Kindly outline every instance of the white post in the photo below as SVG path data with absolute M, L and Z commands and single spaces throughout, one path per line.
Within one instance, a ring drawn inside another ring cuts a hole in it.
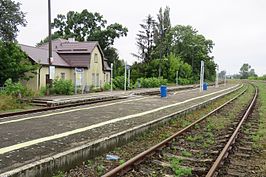
M 218 82 L 219 77 L 218 79 L 219 71 L 219 66 L 217 64 L 216 77 L 216 84 L 215 85 L 217 89 L 219 85 L 218 86 L 219 82 L 218 84 L 219 80 Z
M 113 76 L 113 63 L 111 63 L 111 73 L 110 80 L 111 84 L 110 82 L 111 86 L 111 93 L 113 90 L 113 82 L 112 84 Z
M 178 71 L 176 71 L 176 86 L 178 86 Z
M 200 92 L 204 91 L 203 90 L 204 78 L 204 61 L 201 61 L 201 65 L 200 78 Z
M 130 69 L 128 69 L 128 89 L 130 86 Z
M 125 60 L 125 74 L 124 81 L 125 79 L 124 84 L 124 91 L 126 91 L 127 87 L 126 89 L 127 77 L 127 64 Z

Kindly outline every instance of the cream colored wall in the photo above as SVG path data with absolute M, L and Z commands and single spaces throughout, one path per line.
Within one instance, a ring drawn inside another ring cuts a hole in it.
M 34 91 L 38 90 L 37 76 L 39 76 L 31 73 L 26 73 L 27 78 L 28 76 L 32 76 L 34 78 L 31 78 L 31 79 L 27 81 L 23 80 L 22 83 L 28 88 Z
M 69 68 L 57 67 L 55 69 L 55 78 L 61 78 L 61 73 L 65 73 L 65 79 L 72 80 L 74 84 L 74 73 L 73 68 Z M 39 77 L 37 73 L 33 78 L 26 82 L 23 83 L 29 88 L 35 91 L 39 90 L 38 89 L 38 81 Z M 48 74 L 48 66 L 42 66 L 42 67 L 40 71 L 40 85 L 39 89 L 46 86 L 46 74 Z M 36 71 L 39 72 L 39 71 L 40 70 Z
M 55 68 L 55 80 L 56 78 L 60 79 L 61 77 L 61 73 L 65 73 L 65 79 L 70 80 L 72 80 L 74 84 L 74 74 L 73 70 L 75 69 L 71 68 L 57 67 L 55 67 Z M 46 74 L 48 74 L 48 66 L 43 66 L 40 73 L 41 73 L 40 82 L 40 87 L 45 87 L 46 85 Z
M 103 64 L 102 65 L 103 60 L 101 55 L 99 49 L 96 47 L 93 51 L 91 55 L 91 58 L 90 65 L 89 69 L 87 73 L 88 75 L 87 74 L 88 80 L 88 84 L 89 86 L 93 85 L 92 80 L 93 80 L 92 78 L 92 74 L 95 73 L 95 76 L 98 72 L 99 74 L 99 78 L 100 86 L 103 86 L 104 84 L 104 79 Z M 99 54 L 98 55 L 98 61 L 96 64 L 94 60 L 95 53 Z

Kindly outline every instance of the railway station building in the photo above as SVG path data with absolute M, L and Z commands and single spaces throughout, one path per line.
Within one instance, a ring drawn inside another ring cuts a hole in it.
M 57 39 L 52 41 L 52 54 L 53 58 L 52 61 L 53 75 L 55 79 L 65 79 L 72 80 L 74 85 L 79 86 L 82 88 L 86 88 L 92 86 L 98 87 L 102 87 L 106 82 L 110 82 L 110 75 L 111 69 L 109 66 L 101 48 L 98 42 L 94 41 L 88 42 L 77 42 L 73 39 L 66 40 L 64 39 Z M 32 75 L 32 77 L 29 81 L 25 81 L 24 84 L 29 88 L 35 91 L 39 90 L 41 87 L 45 87 L 49 82 L 49 78 L 48 47 L 49 49 L 48 43 L 36 47 L 24 45 L 20 45 L 22 51 L 24 51 L 32 62 L 40 65 L 36 75 Z

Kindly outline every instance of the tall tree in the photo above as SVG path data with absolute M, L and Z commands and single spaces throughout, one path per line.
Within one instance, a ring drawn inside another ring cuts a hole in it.
M 171 29 L 170 13 L 170 9 L 167 5 L 164 11 L 161 7 L 158 14 L 157 15 L 157 19 L 154 32 L 154 39 L 156 51 L 155 49 L 153 55 L 156 59 L 157 58 L 169 55 L 170 53 L 169 47 L 170 41 L 168 35 Z
M 139 34 L 137 34 L 137 38 L 138 54 L 134 54 L 132 55 L 144 61 L 145 62 L 147 62 L 151 60 L 151 53 L 153 49 L 154 45 L 154 40 L 153 42 L 154 36 L 154 28 L 155 22 L 151 15 L 148 15 L 146 19 L 144 20 L 144 24 L 140 24 L 142 30 L 139 31 Z
M 258 77 L 256 73 L 255 74 L 255 70 L 251 68 L 251 67 L 248 63 L 244 63 L 240 69 L 240 73 L 239 71 L 241 77 L 239 78 L 243 79 L 247 79 L 249 77 Z
M 32 64 L 25 53 L 21 51 L 19 47 L 16 43 L 8 42 L 4 42 L 0 41 L 0 85 L 1 87 L 8 78 L 12 79 L 12 81 L 16 82 L 22 79 L 26 79 L 26 80 L 32 77 L 33 77 L 33 75 L 29 75 L 31 74 L 29 73 L 36 74 L 37 65 Z
M 247 79 L 249 76 L 249 71 L 251 67 L 248 63 L 244 63 L 240 69 L 240 72 L 239 72 L 241 76 L 241 79 Z
M 116 50 L 111 46 L 114 44 L 114 40 L 127 35 L 128 29 L 117 23 L 111 24 L 107 26 L 107 21 L 103 17 L 103 16 L 98 13 L 91 13 L 86 10 L 81 11 L 83 12 L 78 12 L 70 11 L 65 15 L 60 14 L 53 20 L 52 27 L 56 30 L 53 35 L 53 39 L 61 37 L 65 39 L 70 38 L 74 38 L 78 41 L 98 41 L 104 53 L 107 58 L 109 63 L 113 62 L 117 58 L 109 58 L 117 55 Z M 40 44 L 48 41 L 48 39 L 46 38 L 39 43 Z
M 16 37 L 19 30 L 18 31 L 18 26 L 20 25 L 22 26 L 26 26 L 26 20 L 24 19 L 25 15 L 20 9 L 20 3 L 17 3 L 11 0 L 0 0 L 0 39 L 4 41 L 14 41 Z
M 212 40 L 210 40 L 206 39 L 203 35 L 199 34 L 198 35 L 198 31 L 190 26 L 186 26 L 178 25 L 171 29 L 170 34 L 171 42 L 171 46 L 170 51 L 175 54 L 181 56 L 181 57 L 184 61 L 192 66 L 193 76 L 194 74 L 195 80 L 198 76 L 200 71 L 200 62 L 201 60 L 205 61 L 206 77 L 210 80 L 214 78 L 209 78 L 215 76 L 215 66 L 216 66 L 213 60 L 213 57 L 209 55 L 212 51 L 214 44 Z
M 22 79 L 28 79 L 34 75 L 28 75 L 31 73 L 35 73 L 37 66 L 32 64 L 25 53 L 21 51 L 20 47 L 16 44 L 16 38 L 18 31 L 18 25 L 25 26 L 26 24 L 25 15 L 20 9 L 20 3 L 17 3 L 11 0 L 0 0 L 0 58 L 0 86 L 3 86 L 5 81 L 9 78 L 16 82 Z

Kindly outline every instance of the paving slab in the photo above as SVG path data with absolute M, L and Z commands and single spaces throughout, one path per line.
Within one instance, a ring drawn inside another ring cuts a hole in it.
M 168 115 L 179 110 L 183 110 L 187 108 L 205 101 L 225 93 L 236 88 L 236 85 L 229 84 L 226 86 L 220 86 L 219 88 L 211 87 L 206 91 L 200 93 L 198 89 L 175 92 L 166 98 L 160 98 L 160 96 L 135 96 L 125 100 L 119 100 L 106 103 L 100 103 L 93 105 L 88 105 L 51 111 L 42 113 L 38 113 L 4 118 L 0 119 L 0 174 L 7 171 L 12 170 L 27 164 L 79 147 L 102 138 L 109 137 L 113 135 L 155 120 Z
M 45 106 L 55 106 L 60 105 L 77 103 L 82 102 L 88 102 L 98 100 L 106 99 L 110 98 L 117 99 L 121 97 L 125 97 L 131 95 L 155 95 L 160 93 L 160 88 L 140 88 L 142 89 L 137 89 L 125 91 L 117 90 L 119 91 L 109 91 L 93 93 L 81 94 L 76 95 L 54 96 L 46 96 L 33 99 L 33 103 L 37 104 L 41 104 Z M 189 89 L 192 89 L 199 86 L 197 85 L 187 85 L 183 86 L 171 86 L 167 88 L 169 92 L 173 91 Z

